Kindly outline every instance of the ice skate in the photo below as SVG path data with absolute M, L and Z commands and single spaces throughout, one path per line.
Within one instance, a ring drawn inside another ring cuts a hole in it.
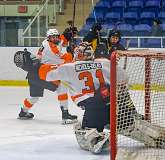
M 18 119 L 25 120 L 33 119 L 34 115 L 33 113 L 25 112 L 21 107 L 21 110 L 18 116 Z
M 62 108 L 61 106 L 62 116 L 62 124 L 72 124 L 77 122 L 77 117 L 78 116 L 74 115 L 69 114 L 68 110 L 64 110 L 63 106 Z

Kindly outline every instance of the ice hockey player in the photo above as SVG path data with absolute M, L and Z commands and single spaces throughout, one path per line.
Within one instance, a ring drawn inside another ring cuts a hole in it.
M 91 28 L 87 34 L 87 35 L 84 36 L 83 41 L 83 42 L 87 42 L 90 43 L 94 51 L 95 51 L 97 46 L 98 46 L 100 42 L 100 37 L 101 39 L 100 34 L 100 32 L 102 28 L 101 23 L 97 23 L 93 24 L 92 28 Z
M 52 81 L 59 80 L 68 84 L 68 88 L 70 88 L 71 95 L 72 98 L 77 104 L 85 109 L 82 122 L 75 125 L 74 129 L 76 138 L 79 145 L 82 149 L 91 151 L 93 153 L 99 153 L 103 150 L 106 145 L 108 141 L 109 134 L 104 132 L 104 126 L 109 123 L 109 112 L 110 108 L 109 103 L 109 85 L 110 72 L 109 74 L 110 63 L 108 59 L 94 59 L 92 47 L 87 43 L 83 43 L 75 48 L 75 62 L 73 63 L 64 64 L 58 67 L 53 69 L 47 73 L 45 72 L 47 81 Z M 138 114 L 129 93 L 127 83 L 128 78 L 124 70 L 117 65 L 117 82 L 119 90 L 118 91 L 118 121 L 117 123 L 118 133 L 136 140 L 141 142 L 150 147 L 161 148 L 165 148 L 165 129 L 154 125 L 143 119 L 142 116 Z M 124 96 L 124 100 L 120 99 Z M 121 103 L 122 100 L 126 103 Z
M 96 55 L 98 54 L 98 55 L 102 54 L 103 55 L 107 53 L 108 51 L 108 49 L 106 43 L 107 43 L 105 38 L 102 38 L 102 34 L 103 34 L 102 30 L 102 26 L 100 22 L 96 22 L 98 23 L 94 23 L 92 27 L 86 35 L 84 36 L 83 41 L 86 42 L 90 43 L 90 44 L 92 47 L 94 51 L 95 56 Z
M 120 50 L 126 50 L 124 46 L 120 43 L 121 35 L 119 31 L 115 30 L 111 30 L 108 36 L 107 43 L 106 42 L 107 48 L 106 46 L 107 50 L 106 52 L 96 52 L 95 55 L 96 58 L 100 58 L 102 57 L 110 59 L 111 54 L 113 51 Z
M 54 84 L 55 86 L 48 84 L 46 84 L 43 88 L 43 80 L 42 83 L 40 79 L 38 76 L 38 70 L 41 64 L 52 64 L 59 65 L 57 64 L 66 63 L 72 61 L 72 55 L 66 52 L 67 42 L 67 41 L 64 36 L 59 34 L 58 30 L 54 29 L 49 29 L 46 36 L 47 38 L 43 41 L 41 46 L 37 54 L 37 58 L 39 59 L 41 63 L 38 67 L 34 67 L 30 72 L 29 70 L 27 77 L 30 89 L 30 97 L 25 99 L 18 117 L 20 119 L 31 119 L 35 116 L 31 113 L 28 112 L 39 99 L 41 97 L 43 97 L 44 89 L 46 89 L 44 88 L 55 91 L 57 89 L 56 84 Z M 64 124 L 69 123 L 73 123 L 77 121 L 77 117 L 78 116 L 69 114 L 68 109 L 68 98 L 67 89 L 63 87 L 58 87 L 57 91 L 58 95 L 58 100 L 59 100 L 62 113 L 62 123 Z M 47 88 L 47 85 L 50 86 Z

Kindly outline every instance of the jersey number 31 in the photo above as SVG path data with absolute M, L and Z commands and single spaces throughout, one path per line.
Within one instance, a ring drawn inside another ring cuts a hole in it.
M 79 80 L 84 80 L 85 86 L 86 87 L 82 89 L 82 93 L 85 94 L 87 93 L 91 93 L 95 91 L 95 87 L 92 73 L 88 71 L 83 71 L 85 72 L 81 72 L 79 75 Z M 100 84 L 100 87 L 105 85 L 105 82 L 102 71 L 101 69 L 97 69 L 95 73 L 95 76 L 98 80 Z

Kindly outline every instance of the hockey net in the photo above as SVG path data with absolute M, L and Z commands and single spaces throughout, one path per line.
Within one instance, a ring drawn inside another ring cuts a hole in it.
M 165 126 L 165 53 L 159 51 L 153 50 L 132 50 L 128 51 L 121 51 L 113 52 L 111 56 L 111 84 L 110 113 L 110 131 L 111 129 L 110 138 L 110 152 L 111 160 L 159 160 L 165 160 L 165 154 L 164 149 L 153 147 L 148 146 L 136 140 L 124 135 L 120 134 L 120 130 L 122 130 L 122 127 L 128 125 L 133 121 L 129 121 L 130 115 L 127 111 L 130 112 L 129 108 L 128 110 L 123 111 L 120 106 L 123 106 L 127 103 L 133 103 L 140 117 L 144 119 L 150 123 L 158 126 L 164 128 Z M 132 101 L 128 100 L 128 94 L 125 99 L 126 93 L 120 94 L 121 86 L 117 83 L 116 70 L 116 66 L 124 67 L 124 69 L 128 77 L 128 88 L 127 90 Z M 121 123 L 124 125 L 119 125 L 119 122 Z

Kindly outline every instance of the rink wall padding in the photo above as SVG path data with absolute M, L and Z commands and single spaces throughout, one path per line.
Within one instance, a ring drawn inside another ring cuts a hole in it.
M 28 51 L 34 54 L 36 54 L 39 47 L 0 47 L 0 52 L 1 56 L 0 61 L 0 86 L 28 86 L 28 84 L 25 78 L 26 78 L 27 73 L 21 69 L 15 66 L 14 61 L 13 63 L 14 55 L 17 51 L 24 50 L 24 48 L 27 48 Z M 138 84 L 133 84 L 135 85 L 131 85 L 131 89 L 136 90 L 143 90 L 143 86 Z M 161 49 L 155 49 L 158 50 L 165 51 L 165 49 L 163 48 Z M 131 48 L 134 49 L 136 48 Z
M 17 87 L 21 86 L 19 87 L 24 87 L 28 86 L 28 82 L 23 80 L 0 80 L 0 86 L 19 86 Z
M 23 48 L 27 48 L 28 51 L 34 54 L 36 54 L 38 49 L 38 47 L 0 47 L 0 52 L 1 56 L 0 61 L 0 85 L 3 86 L 25 86 L 27 85 L 26 78 L 27 72 L 26 72 L 19 68 L 14 64 L 14 55 L 17 51 L 21 51 L 25 49 Z

